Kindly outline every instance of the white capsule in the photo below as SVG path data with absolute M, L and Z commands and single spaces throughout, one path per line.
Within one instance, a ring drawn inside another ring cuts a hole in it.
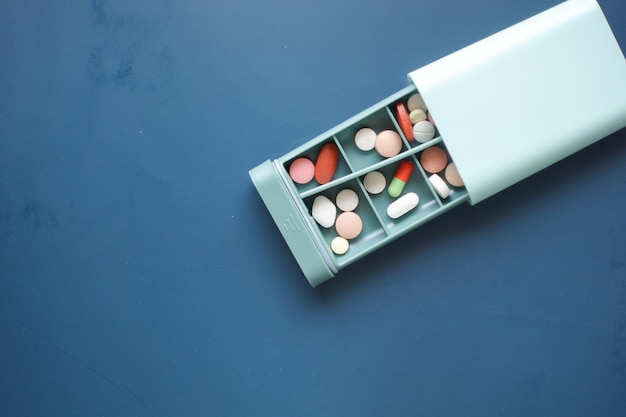
M 450 194 L 450 189 L 440 176 L 436 174 L 432 174 L 429 178 L 431 184 L 439 196 L 443 199 L 447 198 Z
M 329 228 L 333 226 L 335 222 L 337 210 L 333 202 L 323 195 L 319 195 L 314 199 L 312 207 L 312 215 L 313 217 L 319 225 L 325 228 Z
M 395 219 L 400 217 L 410 211 L 414 209 L 419 203 L 419 197 L 415 192 L 411 192 L 404 195 L 393 202 L 388 206 L 387 210 L 387 214 L 390 218 Z

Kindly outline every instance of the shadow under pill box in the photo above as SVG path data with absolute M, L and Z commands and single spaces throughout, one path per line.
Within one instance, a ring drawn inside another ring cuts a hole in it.
M 594 142 L 626 126 L 626 62 L 596 0 L 569 0 L 550 9 L 408 74 L 410 85 L 281 157 L 250 170 L 250 177 L 308 281 L 315 286 L 334 276 L 339 270 L 436 217 L 465 202 L 473 205 Z M 600 103 L 591 109 L 585 118 L 573 118 L 581 101 Z M 526 74 L 524 84 L 516 81 L 521 61 L 538 69 Z M 491 116 L 487 125 L 466 109 L 476 109 Z M 519 122 L 519 102 L 528 103 L 524 124 Z M 575 48 L 583 39 L 589 47 L 584 58 Z M 592 85 L 593 89 L 580 89 L 579 85 Z M 492 154 L 500 155 L 495 166 Z

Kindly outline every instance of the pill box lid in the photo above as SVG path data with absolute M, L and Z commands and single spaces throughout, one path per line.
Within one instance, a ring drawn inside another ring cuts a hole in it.
M 471 205 L 477 203 L 563 158 L 626 126 L 626 60 L 596 0 L 569 0 L 410 73 L 409 77 L 423 97 L 436 123 L 443 140 L 465 183 Z

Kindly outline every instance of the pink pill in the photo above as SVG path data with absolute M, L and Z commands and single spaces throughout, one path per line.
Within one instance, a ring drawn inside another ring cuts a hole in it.
M 402 140 L 397 132 L 390 130 L 384 130 L 378 134 L 375 143 L 375 149 L 381 156 L 386 157 L 391 157 L 397 155 L 401 151 L 402 147 Z
M 357 237 L 361 233 L 363 226 L 361 218 L 354 212 L 342 212 L 337 218 L 335 223 L 335 227 L 338 234 L 345 239 L 349 240 Z
M 315 171 L 315 167 L 312 161 L 307 158 L 302 157 L 297 159 L 292 162 L 289 168 L 289 175 L 293 181 L 299 184 L 305 184 L 309 182 L 313 179 Z
M 447 163 L 447 154 L 443 149 L 436 146 L 433 146 L 423 151 L 420 157 L 420 163 L 425 171 L 433 174 L 441 172 L 446 167 Z

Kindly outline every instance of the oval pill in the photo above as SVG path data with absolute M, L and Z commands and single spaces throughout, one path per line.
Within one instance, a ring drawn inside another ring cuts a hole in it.
M 440 176 L 436 174 L 434 174 L 429 177 L 429 181 L 439 196 L 443 199 L 447 198 L 450 194 L 450 189 Z
M 396 104 L 396 114 L 399 125 L 403 133 L 408 141 L 412 141 L 414 140 L 412 128 L 412 125 L 409 114 L 406 107 L 401 101 Z
M 422 97 L 419 93 L 415 93 L 409 97 L 407 103 L 407 107 L 409 111 L 410 112 L 418 108 L 422 109 L 422 110 L 426 111 L 428 110 L 426 105 Z
M 373 129 L 365 127 L 361 129 L 356 132 L 355 137 L 355 144 L 360 150 L 367 151 L 374 149 L 377 134 Z
M 413 170 L 413 164 L 409 161 L 402 161 L 397 168 L 393 178 L 390 183 L 388 190 L 388 194 L 392 197 L 396 197 L 400 195 L 409 179 Z
M 307 158 L 303 157 L 297 159 L 292 162 L 289 168 L 289 175 L 295 183 L 302 184 L 306 184 L 312 180 L 314 176 L 315 168 L 313 162 Z
M 413 125 L 421 121 L 427 120 L 427 116 L 425 111 L 420 108 L 418 108 L 414 110 L 409 114 L 410 121 Z
M 339 151 L 336 145 L 332 142 L 328 142 L 321 148 L 316 160 L 315 167 L 314 176 L 318 183 L 323 184 L 328 183 L 332 178 L 335 172 L 338 162 L 338 157 Z
M 353 239 L 357 237 L 361 232 L 363 226 L 361 218 L 354 212 L 342 212 L 337 218 L 335 224 L 335 228 L 338 234 L 342 237 L 346 239 Z
M 386 179 L 383 174 L 377 171 L 373 171 L 365 175 L 363 180 L 363 184 L 366 190 L 371 194 L 378 194 L 382 192 L 386 186 Z
M 456 187 L 460 187 L 464 186 L 464 183 L 458 172 L 458 171 L 454 162 L 452 162 L 446 167 L 444 176 L 445 175 L 446 180 L 453 186 Z
M 430 122 L 426 120 L 422 120 L 417 122 L 413 127 L 413 135 L 416 141 L 421 142 L 419 143 L 424 143 L 430 140 L 434 137 L 435 133 L 435 127 Z
M 349 243 L 348 240 L 340 236 L 336 236 L 331 242 L 331 249 L 335 254 L 340 255 L 344 254 L 348 251 L 349 247 Z
M 343 211 L 353 211 L 357 207 L 359 202 L 359 198 L 356 192 L 351 189 L 344 189 L 338 193 L 336 199 L 336 204 L 339 209 Z
M 314 199 L 312 207 L 312 216 L 321 227 L 328 228 L 332 227 L 335 222 L 336 216 L 336 208 L 332 201 L 323 195 L 319 195 Z
M 447 154 L 441 147 L 433 146 L 423 151 L 420 157 L 420 163 L 425 171 L 432 174 L 441 172 L 446 167 L 447 163 Z
M 390 218 L 394 219 L 398 218 L 412 210 L 419 204 L 419 197 L 415 192 L 411 192 L 404 195 L 393 202 L 388 206 L 387 210 L 387 214 Z
M 375 146 L 376 151 L 383 157 L 390 157 L 394 156 L 398 154 L 402 148 L 402 141 L 398 133 L 392 130 L 384 130 L 378 134 L 376 139 Z

